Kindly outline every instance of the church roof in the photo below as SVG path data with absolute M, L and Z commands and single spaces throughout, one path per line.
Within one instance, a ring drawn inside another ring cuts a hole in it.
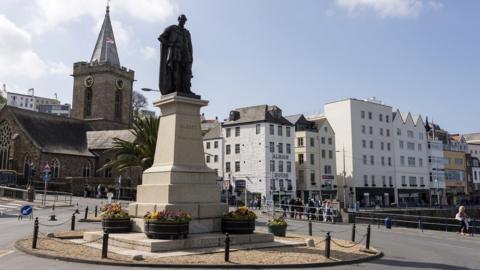
M 222 127 L 219 123 L 218 125 L 213 128 L 212 128 L 205 134 L 203 138 L 204 140 L 217 139 L 222 137 Z
M 132 142 L 135 140 L 135 136 L 130 130 L 126 129 L 124 130 L 112 130 L 92 131 L 88 131 L 87 134 L 88 148 L 91 150 L 98 150 L 111 149 L 113 146 L 113 139 L 118 138 L 127 141 Z
M 6 106 L 2 110 L 8 110 L 19 126 L 43 152 L 69 155 L 73 155 L 93 157 L 93 155 L 88 149 L 86 132 L 92 129 L 88 123 L 84 121 L 57 116 L 52 114 L 42 113 Z
M 114 36 L 109 13 L 109 6 L 107 6 L 104 20 L 94 49 L 91 60 L 91 63 L 96 62 L 102 64 L 107 63 L 114 66 L 120 66 L 120 63 L 118 55 Z

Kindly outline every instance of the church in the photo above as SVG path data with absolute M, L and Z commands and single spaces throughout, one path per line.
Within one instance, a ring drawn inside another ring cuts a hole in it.
M 51 171 L 51 181 L 49 181 L 49 190 L 67 191 L 80 196 L 88 185 L 94 188 L 99 184 L 105 185 L 109 191 L 113 191 L 115 180 L 120 176 L 119 172 L 109 170 L 97 171 L 113 158 L 112 147 L 113 137 L 133 141 L 135 136 L 129 131 L 132 121 L 132 93 L 134 78 L 134 71 L 121 66 L 118 54 L 110 18 L 108 5 L 104 20 L 90 61 L 73 63 L 73 97 L 71 118 L 67 118 L 6 106 L 0 110 L 0 170 L 8 170 L 17 172 L 17 184 L 22 185 L 32 184 L 39 189 L 44 187 L 41 176 L 43 168 L 48 164 Z M 134 168 L 121 173 L 121 180 L 122 195 L 126 197 L 134 196 L 136 187 L 141 181 L 142 172 L 140 168 Z

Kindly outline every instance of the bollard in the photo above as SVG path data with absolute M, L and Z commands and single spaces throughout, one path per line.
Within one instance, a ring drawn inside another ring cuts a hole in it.
M 76 213 L 72 214 L 71 223 L 71 231 L 75 231 L 75 214 Z
M 88 214 L 88 207 L 87 205 L 85 209 L 84 220 L 87 220 Z
M 371 228 L 369 224 L 367 227 L 366 245 L 366 249 L 368 250 L 370 246 L 370 242 Z
M 34 223 L 33 237 L 32 242 L 32 249 L 36 249 L 37 247 L 38 232 L 39 228 L 39 224 L 38 217 L 36 217 Z
M 355 222 L 352 227 L 351 242 L 355 242 L 356 225 Z
M 422 219 L 423 218 L 419 217 L 419 226 L 422 232 L 423 232 L 423 224 Z
M 230 240 L 229 235 L 230 234 L 226 233 L 225 243 L 224 258 L 225 262 L 229 262 L 230 245 Z
M 103 235 L 102 252 L 102 258 L 107 258 L 108 250 L 108 246 L 109 234 L 106 232 L 105 231 Z
M 325 241 L 325 256 L 326 258 L 330 258 L 330 243 L 331 239 L 330 232 L 327 232 L 327 233 Z
M 96 204 L 95 206 L 94 213 L 94 217 L 97 217 L 98 210 L 98 206 Z
M 471 236 L 474 237 L 475 228 L 476 222 L 475 221 L 475 217 L 472 221 L 471 230 Z
M 78 202 L 76 204 L 76 208 L 75 212 L 76 214 L 80 214 Z
M 312 236 L 313 235 L 312 230 L 312 224 L 311 220 L 309 220 L 308 227 L 309 236 Z
M 56 211 L 55 210 L 55 201 L 52 206 L 52 212 Z

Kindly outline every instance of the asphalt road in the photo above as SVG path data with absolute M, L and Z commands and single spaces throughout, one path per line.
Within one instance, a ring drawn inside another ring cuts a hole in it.
M 367 263 L 345 266 L 333 267 L 329 268 L 335 270 L 352 269 L 367 270 L 374 269 L 436 269 L 449 270 L 453 269 L 464 270 L 480 269 L 480 236 L 471 237 L 463 236 L 452 233 L 429 231 L 422 232 L 414 229 L 396 228 L 389 230 L 375 226 L 372 229 L 372 236 L 371 245 L 382 250 L 386 254 L 383 258 Z M 0 217 L 0 269 L 4 270 L 29 269 L 41 270 L 62 269 L 71 270 L 82 269 L 99 269 L 106 270 L 123 268 L 118 267 L 90 265 L 64 262 L 33 257 L 22 253 L 14 249 L 13 245 L 16 240 L 24 236 L 32 233 L 33 222 L 28 220 L 18 221 L 16 217 Z M 313 233 L 317 235 L 323 235 L 329 230 L 334 238 L 350 239 L 351 225 L 336 225 L 320 223 L 313 223 Z M 288 231 L 306 234 L 308 229 L 308 223 L 301 221 L 290 221 Z M 57 224 L 69 219 L 75 207 L 69 208 L 57 208 L 56 213 L 59 218 Z M 41 223 L 52 224 L 47 221 L 51 209 L 44 209 L 36 211 Z M 40 230 L 44 233 L 61 229 L 68 230 L 71 223 L 67 222 L 63 225 L 58 227 L 40 226 Z M 95 204 L 99 204 L 99 200 L 76 198 L 82 210 L 87 203 L 92 208 Z M 358 225 L 357 240 L 366 232 L 366 226 Z M 77 223 L 79 228 L 95 227 L 99 228 L 100 224 L 91 224 Z M 265 223 L 265 219 L 259 219 L 259 227 Z M 144 268 L 131 268 L 127 269 L 146 269 Z

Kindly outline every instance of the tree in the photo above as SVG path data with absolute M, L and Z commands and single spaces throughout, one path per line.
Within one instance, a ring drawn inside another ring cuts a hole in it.
M 6 105 L 7 101 L 4 97 L 0 95 L 0 108 Z
M 147 99 L 144 95 L 136 91 L 133 91 L 132 102 L 133 115 L 134 117 L 138 117 L 141 109 L 146 108 L 148 104 Z
M 136 117 L 131 132 L 135 137 L 133 142 L 126 141 L 118 138 L 113 138 L 113 149 L 110 151 L 114 151 L 114 159 L 103 166 L 99 171 L 111 168 L 119 171 L 123 171 L 132 167 L 141 167 L 144 171 L 152 166 L 154 158 L 159 124 L 159 117 L 147 116 L 149 117 Z

